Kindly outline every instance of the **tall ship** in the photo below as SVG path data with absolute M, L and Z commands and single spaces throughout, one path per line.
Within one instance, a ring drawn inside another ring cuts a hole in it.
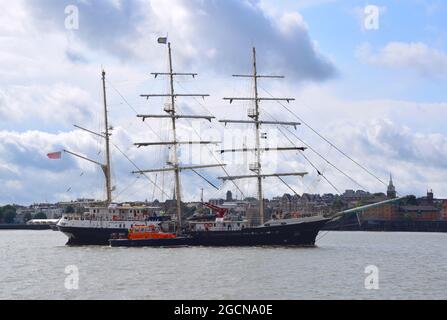
M 265 121 L 261 116 L 260 103 L 265 100 L 274 101 L 293 101 L 293 98 L 260 97 L 258 93 L 258 79 L 263 78 L 268 79 L 283 78 L 283 76 L 265 75 L 259 74 L 257 70 L 256 49 L 253 47 L 253 73 L 233 76 L 241 78 L 252 78 L 254 86 L 254 95 L 250 97 L 237 97 L 223 98 L 231 103 L 235 101 L 249 101 L 254 106 L 248 109 L 248 120 L 237 120 L 223 119 L 218 122 L 225 124 L 246 124 L 253 125 L 255 134 L 255 148 L 248 148 L 244 147 L 217 151 L 221 153 L 238 152 L 254 153 L 256 161 L 248 166 L 250 173 L 242 175 L 229 175 L 227 170 L 223 170 L 226 175 L 217 178 L 224 182 L 229 181 L 234 182 L 238 180 L 247 179 L 256 183 L 257 189 L 257 205 L 253 208 L 257 213 L 256 225 L 250 224 L 242 217 L 235 217 L 225 212 L 218 212 L 214 217 L 204 216 L 198 214 L 187 220 L 182 214 L 181 171 L 204 168 L 217 167 L 225 167 L 223 163 L 196 166 L 180 164 L 177 156 L 178 148 L 182 145 L 217 143 L 213 141 L 188 141 L 184 142 L 177 139 L 177 121 L 186 118 L 213 120 L 213 116 L 182 115 L 178 112 L 176 106 L 176 98 L 185 96 L 202 97 L 208 96 L 203 94 L 179 94 L 175 92 L 174 83 L 177 76 L 197 76 L 193 73 L 182 73 L 174 72 L 173 67 L 171 43 L 163 39 L 158 42 L 167 44 L 169 59 L 169 71 L 165 73 L 153 73 L 154 77 L 167 76 L 170 84 L 170 92 L 166 94 L 146 94 L 141 96 L 149 99 L 155 97 L 167 97 L 171 102 L 165 106 L 166 115 L 137 115 L 144 120 L 151 118 L 167 118 L 172 120 L 172 141 L 166 142 L 157 142 L 137 143 L 137 147 L 149 147 L 159 145 L 169 145 L 173 153 L 173 161 L 168 163 L 168 167 L 160 169 L 141 170 L 134 173 L 173 172 L 175 177 L 176 209 L 178 225 L 175 238 L 152 238 L 152 233 L 148 233 L 148 238 L 130 239 L 125 236 L 115 237 L 110 242 L 112 246 L 158 246 L 181 245 L 204 246 L 247 246 L 270 245 L 290 245 L 313 246 L 319 231 L 330 219 L 317 215 L 306 217 L 283 219 L 271 219 L 265 222 L 263 187 L 265 179 L 277 178 L 287 185 L 283 177 L 289 176 L 304 177 L 308 172 L 285 172 L 265 173 L 262 166 L 261 155 L 265 152 L 305 151 L 305 147 L 284 147 L 270 148 L 261 146 L 261 140 L 265 134 L 261 131 L 261 127 L 271 125 L 291 126 L 296 128 L 301 123 L 284 121 Z
M 148 205 L 136 206 L 113 203 L 112 195 L 110 153 L 110 129 L 108 119 L 105 72 L 102 72 L 105 129 L 102 134 L 77 126 L 76 127 L 95 135 L 105 140 L 105 164 L 68 150 L 64 152 L 98 165 L 104 173 L 107 199 L 99 205 L 91 206 L 81 213 L 64 215 L 57 224 L 58 229 L 68 236 L 68 245 L 154 246 L 175 246 L 179 245 L 200 246 L 240 246 L 285 245 L 314 246 L 319 231 L 331 220 L 343 216 L 345 212 L 339 212 L 328 217 L 318 214 L 296 217 L 276 216 L 266 219 L 264 197 L 264 182 L 275 178 L 296 193 L 283 177 L 305 177 L 309 172 L 265 172 L 262 161 L 262 154 L 273 152 L 305 152 L 308 146 L 289 146 L 269 147 L 261 143 L 261 139 L 266 139 L 265 126 L 277 126 L 297 128 L 302 123 L 287 121 L 266 121 L 261 113 L 260 104 L 264 101 L 288 102 L 296 100 L 292 98 L 261 97 L 258 92 L 258 80 L 263 79 L 283 79 L 284 76 L 258 74 L 256 48 L 252 52 L 252 73 L 233 75 L 233 77 L 251 79 L 254 89 L 252 95 L 247 97 L 228 97 L 223 99 L 229 102 L 242 101 L 250 104 L 246 119 L 219 119 L 219 123 L 225 125 L 245 125 L 252 126 L 254 130 L 254 147 L 240 146 L 230 149 L 217 150 L 220 154 L 231 153 L 251 153 L 255 161 L 248 164 L 245 173 L 238 175 L 230 175 L 225 164 L 217 159 L 216 163 L 198 164 L 180 163 L 179 154 L 181 146 L 204 145 L 219 145 L 220 141 L 198 140 L 200 141 L 185 141 L 179 138 L 178 129 L 180 121 L 196 119 L 212 122 L 217 117 L 209 115 L 184 114 L 177 108 L 177 100 L 184 97 L 205 98 L 208 94 L 178 93 L 174 85 L 177 81 L 177 77 L 196 77 L 197 73 L 174 72 L 171 43 L 165 38 L 159 38 L 157 42 L 167 46 L 169 64 L 167 72 L 151 73 L 156 78 L 166 77 L 170 85 L 168 93 L 154 94 L 140 94 L 143 99 L 162 98 L 167 100 L 163 107 L 164 114 L 136 114 L 144 123 L 147 119 L 166 120 L 169 124 L 170 137 L 165 141 L 138 142 L 133 144 L 138 148 L 167 147 L 171 154 L 162 168 L 142 170 L 132 163 L 137 169 L 133 174 L 146 176 L 152 173 L 173 174 L 174 186 L 174 198 L 171 202 L 175 211 L 173 215 L 160 216 L 157 208 Z M 221 168 L 225 174 L 216 178 L 224 183 L 231 182 L 240 191 L 237 181 L 242 180 L 254 182 L 257 194 L 256 201 L 251 203 L 248 209 L 252 214 L 251 221 L 247 220 L 247 215 L 236 215 L 232 212 L 211 204 L 204 203 L 202 194 L 202 206 L 212 209 L 214 213 L 206 215 L 200 210 L 187 218 L 182 197 L 182 188 L 181 177 L 183 172 L 192 171 L 215 188 L 219 189 L 197 171 L 208 168 Z M 158 185 L 148 178 L 158 188 L 163 191 L 163 187 Z M 359 207 L 355 211 L 363 209 Z

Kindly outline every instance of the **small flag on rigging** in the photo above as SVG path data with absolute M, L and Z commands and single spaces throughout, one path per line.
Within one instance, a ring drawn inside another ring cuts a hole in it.
M 55 152 L 53 153 L 48 153 L 47 156 L 49 159 L 61 159 L 62 157 L 62 152 Z
M 157 40 L 158 43 L 161 44 L 167 44 L 167 37 L 159 37 Z

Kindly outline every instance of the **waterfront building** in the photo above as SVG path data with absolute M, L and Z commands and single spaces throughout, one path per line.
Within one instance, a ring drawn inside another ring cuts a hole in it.
M 446 221 L 447 221 L 447 200 L 443 200 L 442 203 L 441 216 L 441 220 Z
M 212 198 L 211 200 L 210 198 L 208 202 L 213 205 L 217 205 L 218 206 L 223 204 L 224 203 L 224 199 L 218 198 Z

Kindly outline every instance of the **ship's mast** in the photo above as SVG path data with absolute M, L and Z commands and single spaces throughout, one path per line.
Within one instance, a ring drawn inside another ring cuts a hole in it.
M 181 202 L 180 179 L 180 175 L 178 159 L 177 148 L 176 122 L 176 118 L 172 117 L 173 141 L 174 164 L 173 162 L 175 177 L 175 185 L 176 199 L 177 219 L 178 223 L 177 227 L 180 231 L 182 227 L 181 216 Z M 171 44 L 169 41 L 168 45 L 169 65 L 170 91 L 171 97 L 171 112 L 174 116 L 176 113 L 175 101 L 174 80 L 172 60 L 172 55 Z
M 110 204 L 112 201 L 112 195 L 111 176 L 111 172 L 110 149 L 110 139 L 108 119 L 107 100 L 106 91 L 105 78 L 106 74 L 103 69 L 102 74 L 103 94 L 104 110 L 105 132 L 104 131 L 106 147 L 106 162 L 104 170 L 104 173 L 106 177 L 106 184 L 107 204 Z
M 257 49 L 253 48 L 253 77 L 254 81 L 255 101 L 255 113 L 253 118 L 257 124 L 255 124 L 256 130 L 256 152 L 255 150 L 256 156 L 256 162 L 254 170 L 258 175 L 257 179 L 258 181 L 258 193 L 260 225 L 264 223 L 264 205 L 262 188 L 261 167 L 261 161 L 260 138 L 260 134 L 259 111 L 258 88 L 258 83 L 256 57 L 256 50 Z
M 174 158 L 172 162 L 167 163 L 170 167 L 160 169 L 135 171 L 132 173 L 140 174 L 144 173 L 173 171 L 175 176 L 175 192 L 176 204 L 177 226 L 177 234 L 182 233 L 181 194 L 181 184 L 180 173 L 184 170 L 191 170 L 214 167 L 222 167 L 222 164 L 210 165 L 186 166 L 181 166 L 178 157 L 178 149 L 179 145 L 208 144 L 216 144 L 220 141 L 179 141 L 176 133 L 177 120 L 182 119 L 204 119 L 210 121 L 215 118 L 213 116 L 191 115 L 183 115 L 179 114 L 175 104 L 178 97 L 200 97 L 204 98 L 210 96 L 207 94 L 176 94 L 174 86 L 174 81 L 176 76 L 189 76 L 196 77 L 198 73 L 175 73 L 173 67 L 171 43 L 168 41 L 169 73 L 152 73 L 156 78 L 159 76 L 168 76 L 170 81 L 170 94 L 145 94 L 140 96 L 148 99 L 155 97 L 168 97 L 170 101 L 169 106 L 165 106 L 164 110 L 168 115 L 136 115 L 144 121 L 148 118 L 171 118 L 173 134 L 173 140 L 169 142 L 158 142 L 136 143 L 134 144 L 139 147 L 162 145 L 169 145 L 173 147 Z M 158 43 L 166 43 L 163 41 Z
M 104 70 L 102 72 L 103 100 L 104 108 L 104 113 L 105 131 L 102 133 L 95 132 L 77 125 L 73 125 L 77 128 L 99 137 L 105 139 L 106 159 L 106 163 L 104 164 L 68 150 L 64 150 L 64 152 L 72 155 L 79 158 L 90 162 L 100 166 L 104 174 L 106 183 L 106 204 L 109 205 L 112 201 L 111 171 L 110 142 L 110 129 L 108 121 L 108 117 L 107 102 L 105 79 L 106 74 Z
M 256 178 L 257 180 L 257 188 L 259 207 L 259 224 L 264 224 L 264 215 L 263 187 L 262 183 L 263 179 L 269 177 L 276 177 L 281 179 L 281 176 L 304 176 L 308 172 L 281 173 L 267 174 L 262 174 L 261 156 L 263 151 L 277 151 L 298 150 L 303 151 L 307 148 L 301 147 L 289 147 L 267 148 L 261 148 L 261 125 L 284 125 L 296 127 L 301 124 L 297 122 L 273 121 L 267 121 L 261 120 L 260 113 L 260 101 L 286 101 L 288 102 L 296 100 L 293 98 L 267 98 L 259 97 L 258 88 L 258 79 L 263 78 L 284 78 L 284 76 L 266 75 L 259 75 L 257 69 L 256 48 L 253 48 L 253 74 L 249 75 L 233 75 L 233 77 L 252 78 L 254 82 L 254 97 L 236 97 L 224 98 L 224 100 L 229 100 L 230 104 L 234 101 L 254 101 L 254 109 L 248 111 L 248 116 L 253 120 L 219 120 L 226 125 L 229 123 L 250 124 L 254 124 L 256 129 L 255 144 L 255 148 L 253 149 L 246 148 L 238 149 L 220 150 L 221 153 L 230 152 L 255 152 L 256 161 L 254 164 L 250 164 L 250 170 L 256 174 L 252 175 L 230 176 L 218 178 L 224 181 L 241 179 Z

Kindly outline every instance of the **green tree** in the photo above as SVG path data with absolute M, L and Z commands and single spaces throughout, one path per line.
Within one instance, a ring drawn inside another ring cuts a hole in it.
M 38 220 L 43 219 L 47 219 L 47 217 L 45 213 L 41 212 L 38 213 L 34 215 L 34 219 L 40 219 Z
M 14 220 L 16 216 L 16 208 L 10 205 L 8 205 L 2 208 L 3 221 L 8 224 L 14 223 Z
M 23 223 L 24 221 L 25 223 L 31 220 L 32 220 L 32 214 L 29 212 L 28 212 L 24 215 L 23 219 Z

